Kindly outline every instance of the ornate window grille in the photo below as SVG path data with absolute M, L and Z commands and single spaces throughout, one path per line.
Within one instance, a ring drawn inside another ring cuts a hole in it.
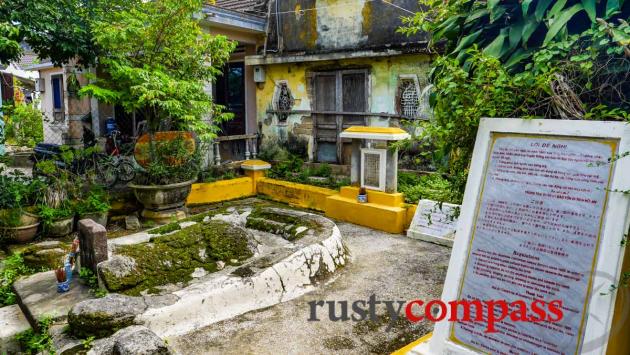
M 417 118 L 420 105 L 419 93 L 416 85 L 415 80 L 405 79 L 401 80 L 400 89 L 400 110 L 402 115 L 406 117 L 413 118 Z
M 277 109 L 281 111 L 290 111 L 294 103 L 293 98 L 289 89 L 287 83 L 279 83 L 279 90 L 277 98 Z M 288 112 L 282 112 L 279 117 L 281 122 L 285 122 L 288 116 Z

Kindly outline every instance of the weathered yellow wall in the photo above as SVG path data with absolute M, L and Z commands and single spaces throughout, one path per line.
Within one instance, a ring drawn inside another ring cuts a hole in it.
M 193 205 L 213 203 L 241 198 L 255 195 L 252 178 L 248 177 L 239 178 L 219 181 L 211 183 L 201 183 L 193 184 L 191 192 L 187 200 L 187 205 Z
M 312 110 L 310 89 L 307 80 L 307 73 L 334 69 L 355 68 L 364 68 L 369 70 L 369 83 L 368 112 L 396 114 L 396 107 L 395 102 L 397 94 L 399 79 L 401 75 L 417 75 L 421 89 L 427 81 L 429 68 L 430 56 L 422 54 L 411 54 L 388 57 L 363 58 L 329 61 L 268 65 L 265 67 L 266 75 L 266 83 L 257 85 L 256 100 L 258 121 L 261 125 L 264 138 L 277 137 L 285 139 L 289 132 L 309 138 L 310 145 L 312 142 L 311 132 L 312 126 L 312 119 L 310 113 L 289 115 L 286 124 L 279 124 L 278 115 L 266 112 L 274 109 L 274 99 L 278 82 L 286 81 L 295 102 L 292 110 Z M 374 116 L 370 121 L 370 125 L 377 126 L 389 126 L 389 119 L 383 119 Z
M 273 200 L 297 206 L 325 212 L 326 206 L 326 201 L 327 197 L 337 194 L 337 191 L 330 189 L 302 184 L 266 178 L 262 178 L 257 180 L 257 187 L 258 193 L 262 194 Z

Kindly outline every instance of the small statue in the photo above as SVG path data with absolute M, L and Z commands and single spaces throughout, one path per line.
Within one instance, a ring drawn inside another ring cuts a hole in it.
M 69 291 L 72 278 L 73 271 L 76 259 L 77 252 L 79 248 L 79 240 L 75 238 L 72 244 L 70 253 L 67 254 L 64 260 L 64 266 L 55 270 L 55 274 L 57 281 L 57 289 L 58 293 L 64 293 Z

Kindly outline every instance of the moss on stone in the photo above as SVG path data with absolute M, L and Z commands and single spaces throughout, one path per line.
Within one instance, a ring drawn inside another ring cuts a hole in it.
M 232 272 L 233 275 L 241 277 L 250 277 L 254 275 L 255 274 L 253 270 L 250 268 L 246 266 L 245 266 L 237 269 Z
M 72 335 L 79 338 L 86 338 L 90 337 L 101 338 L 109 336 L 119 330 L 127 327 L 133 324 L 133 318 L 117 319 L 112 319 L 111 316 L 104 312 L 94 312 L 87 315 L 83 314 L 79 315 L 69 312 L 68 317 L 68 322 L 70 325 Z
M 192 279 L 191 275 L 196 268 L 203 268 L 209 273 L 217 271 L 216 261 L 236 259 L 240 261 L 250 258 L 253 254 L 248 247 L 248 237 L 246 231 L 221 221 L 211 221 L 207 223 L 196 224 L 171 234 L 154 237 L 150 243 L 122 246 L 117 249 L 117 254 L 128 257 L 133 259 L 135 264 L 132 270 L 123 276 L 117 276 L 107 270 L 103 270 L 102 275 L 109 290 L 135 296 L 146 290 L 156 292 L 158 286 L 183 282 L 188 282 Z
M 177 230 L 181 230 L 181 227 L 179 223 L 173 222 L 151 230 L 148 232 L 151 234 L 155 234 L 160 235 L 169 233 Z
M 323 344 L 327 349 L 335 351 L 343 350 L 347 350 L 354 349 L 356 346 L 353 340 L 347 337 L 339 336 L 334 336 L 332 337 L 328 337 L 323 340 Z
M 298 217 L 274 212 L 264 208 L 255 208 L 248 217 L 246 227 L 253 229 L 271 233 L 278 234 L 289 241 L 294 241 L 300 239 L 309 230 L 319 230 L 320 226 L 316 223 L 306 216 Z M 303 231 L 297 231 L 302 228 L 306 228 Z

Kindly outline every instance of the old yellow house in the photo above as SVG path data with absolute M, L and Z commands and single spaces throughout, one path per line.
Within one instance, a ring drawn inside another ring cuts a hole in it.
M 411 15 L 419 6 L 417 0 L 291 0 L 287 1 L 269 0 L 268 5 L 266 39 L 258 54 L 245 56 L 246 68 L 252 67 L 256 84 L 256 116 L 259 130 L 263 140 L 286 140 L 292 135 L 306 140 L 309 161 L 349 164 L 350 144 L 339 138 L 340 132 L 347 127 L 357 125 L 382 126 L 400 126 L 403 120 L 421 119 L 427 114 L 423 104 L 428 69 L 431 56 L 427 50 L 427 37 L 422 33 L 409 37 L 396 31 L 402 24 L 402 17 Z

